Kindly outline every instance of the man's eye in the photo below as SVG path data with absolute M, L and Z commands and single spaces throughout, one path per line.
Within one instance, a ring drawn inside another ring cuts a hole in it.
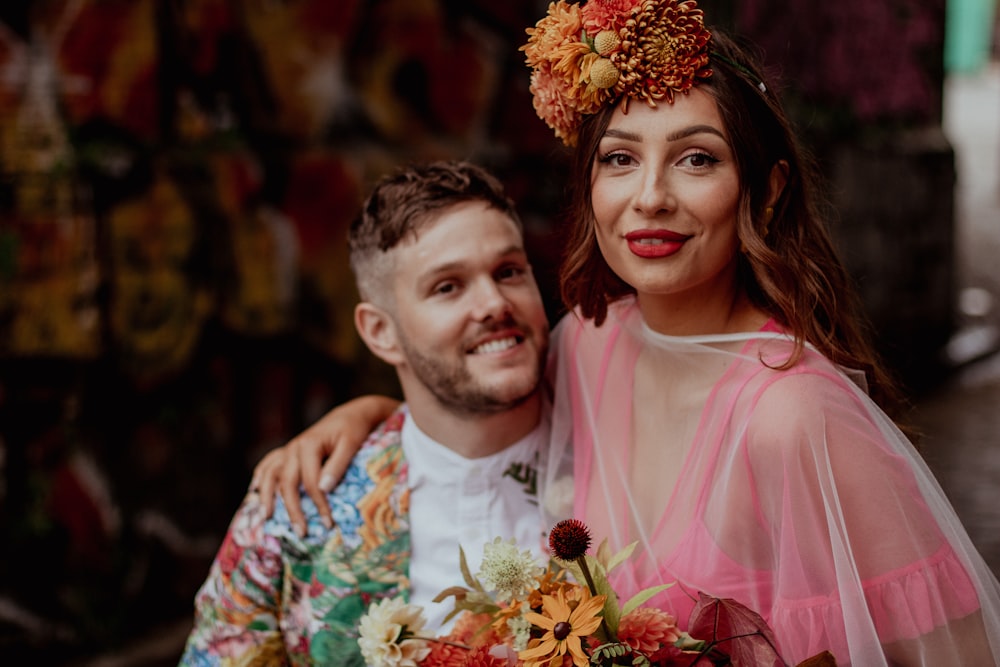
M 457 289 L 457 285 L 453 282 L 444 282 L 436 285 L 433 290 L 433 293 L 438 294 L 448 294 L 453 292 Z
M 510 267 L 505 267 L 499 271 L 497 275 L 499 280 L 518 278 L 524 275 L 525 271 L 523 268 L 515 266 L 508 266 Z

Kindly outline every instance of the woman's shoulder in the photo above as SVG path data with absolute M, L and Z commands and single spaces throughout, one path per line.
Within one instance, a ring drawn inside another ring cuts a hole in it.
M 813 351 L 806 351 L 795 365 L 787 369 L 769 368 L 760 373 L 756 382 L 748 383 L 745 389 L 742 402 L 748 443 L 776 455 L 775 449 L 781 449 L 786 455 L 792 450 L 812 449 L 816 445 L 829 442 L 830 438 L 838 440 L 846 433 L 873 435 L 873 420 L 877 409 L 857 386 L 831 362 Z

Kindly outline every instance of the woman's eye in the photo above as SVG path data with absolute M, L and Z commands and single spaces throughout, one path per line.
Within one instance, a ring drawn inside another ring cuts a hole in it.
M 604 164 L 615 166 L 623 167 L 632 165 L 633 160 L 630 155 L 623 153 L 612 153 L 602 156 L 599 161 Z
M 442 294 L 440 295 L 448 294 L 453 292 L 457 289 L 457 285 L 453 282 L 443 282 L 436 285 L 433 290 L 433 294 Z
M 682 158 L 681 162 L 693 168 L 705 168 L 719 162 L 719 160 L 709 154 L 700 152 L 688 155 Z

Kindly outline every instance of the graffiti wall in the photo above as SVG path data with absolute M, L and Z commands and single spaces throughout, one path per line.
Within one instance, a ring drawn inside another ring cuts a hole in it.
M 258 459 L 335 404 L 362 391 L 397 392 L 390 370 L 367 355 L 350 323 L 355 296 L 346 258 L 345 233 L 370 183 L 397 163 L 413 159 L 471 158 L 491 168 L 505 181 L 526 222 L 529 248 L 553 316 L 565 155 L 533 111 L 521 52 L 525 28 L 543 15 L 548 3 L 538 0 L 27 0 L 0 6 L 0 652 L 42 655 L 49 663 L 122 645 L 170 620 L 190 616 L 193 597 Z M 890 3 L 735 2 L 705 0 L 703 7 L 761 41 L 806 122 L 821 138 L 872 137 L 871 128 L 934 125 L 940 121 L 939 30 L 931 20 L 943 12 L 943 1 L 896 0 Z

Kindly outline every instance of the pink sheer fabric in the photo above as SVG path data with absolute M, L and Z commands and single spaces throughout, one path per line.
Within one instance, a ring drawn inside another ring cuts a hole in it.
M 761 614 L 776 632 L 784 659 L 792 664 L 829 649 L 841 665 L 936 664 L 997 664 L 1000 653 L 1000 587 L 974 548 L 944 494 L 913 447 L 852 379 L 811 348 L 791 370 L 774 370 L 792 353 L 792 341 L 772 325 L 759 332 L 703 337 L 667 337 L 646 328 L 633 299 L 612 306 L 607 323 L 599 327 L 570 314 L 556 328 L 553 435 L 543 494 L 552 519 L 572 516 L 588 523 L 598 541 L 606 536 L 614 549 L 638 540 L 636 556 L 614 573 L 613 582 L 624 599 L 649 585 L 677 582 L 651 602 L 674 613 L 684 628 L 698 592 L 735 599 Z M 570 506 L 565 490 L 571 478 L 575 489 Z

